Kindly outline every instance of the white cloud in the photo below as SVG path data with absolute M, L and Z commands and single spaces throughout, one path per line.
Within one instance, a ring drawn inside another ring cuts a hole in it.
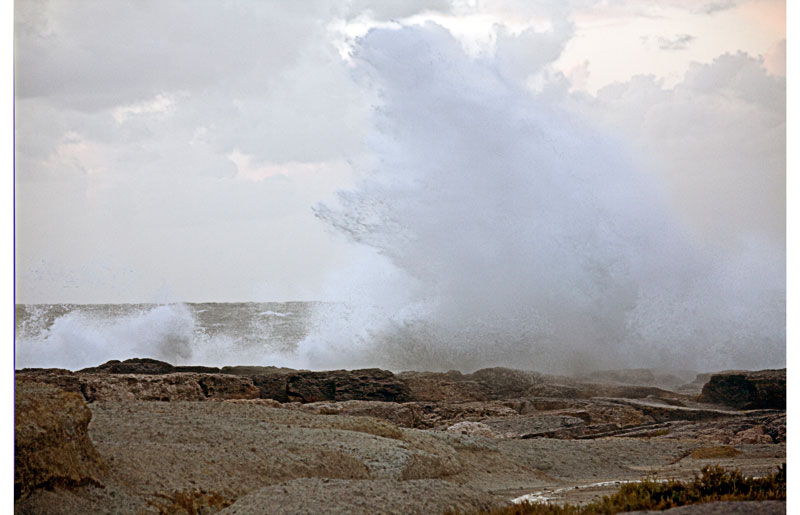
M 143 114 L 163 114 L 168 113 L 175 104 L 175 100 L 171 95 L 159 94 L 154 97 L 144 101 L 117 107 L 113 109 L 111 114 L 118 123 L 122 123 L 132 116 Z
M 658 38 L 658 45 L 661 50 L 666 50 L 670 51 L 679 50 L 685 50 L 692 41 L 696 39 L 694 36 L 687 34 L 679 34 L 671 38 L 661 37 Z
M 709 64 L 694 64 L 680 83 L 673 88 L 664 88 L 651 77 L 640 77 L 602 89 L 591 106 L 581 105 L 579 109 L 591 108 L 599 124 L 616 128 L 634 145 L 645 166 L 657 172 L 667 185 L 674 203 L 680 207 L 690 225 L 704 238 L 715 241 L 736 241 L 753 235 L 766 236 L 782 247 L 785 237 L 785 134 L 785 79 L 768 74 L 760 59 L 740 53 L 721 56 Z
M 500 66 L 507 78 L 539 85 L 540 94 L 559 102 L 603 75 L 604 63 L 586 55 L 557 71 L 553 62 L 582 37 L 569 22 L 589 12 L 609 14 L 595 2 L 444 2 L 284 1 L 175 2 L 23 0 L 15 7 L 17 262 L 23 272 L 28 263 L 53 263 L 53 270 L 79 269 L 101 253 L 118 268 L 135 267 L 141 284 L 123 292 L 88 284 L 74 295 L 86 300 L 144 300 L 166 280 L 192 298 L 205 298 L 203 287 L 227 297 L 248 296 L 248 283 L 270 275 L 271 292 L 292 284 L 289 271 L 283 280 L 273 267 L 302 262 L 319 272 L 302 275 L 303 289 L 312 292 L 334 257 L 348 252 L 316 224 L 309 207 L 351 182 L 347 159 L 360 157 L 371 130 L 369 118 L 376 99 L 370 95 L 368 77 L 353 77 L 353 65 L 339 56 L 372 26 L 396 25 L 392 19 L 440 20 L 465 43 L 480 41 L 472 55 Z M 693 68 L 682 88 L 667 88 L 657 79 L 636 79 L 608 90 L 579 109 L 595 109 L 598 119 L 630 134 L 643 154 L 664 157 L 655 169 L 669 179 L 673 191 L 702 230 L 730 234 L 736 222 L 746 230 L 781 232 L 772 210 L 755 206 L 770 203 L 781 186 L 774 171 L 779 154 L 781 82 L 762 73 L 759 61 L 735 55 L 728 61 Z M 720 166 L 732 169 L 722 198 L 703 196 L 722 175 Z M 781 74 L 781 45 L 766 53 L 763 61 L 773 74 Z M 631 21 L 644 5 L 638 2 L 611 3 L 606 8 L 618 9 Z M 38 300 L 63 300 L 57 287 L 48 295 L 46 280 L 34 290 Z M 224 273 L 200 285 L 188 271 L 201 276 L 212 264 Z M 753 185 L 748 178 L 760 164 L 768 171 L 766 182 Z M 245 252 L 218 252 L 217 240 Z M 204 263 L 190 263 L 192 250 L 208 258 Z M 414 78 L 398 75 L 397 81 L 414 88 Z M 689 13 L 688 1 L 667 6 Z M 699 165 L 720 153 L 722 157 L 711 167 Z M 306 236 L 296 246 L 290 227 Z M 29 282 L 22 282 L 20 299 L 24 301 Z M 684 34 L 682 28 L 653 34 Z

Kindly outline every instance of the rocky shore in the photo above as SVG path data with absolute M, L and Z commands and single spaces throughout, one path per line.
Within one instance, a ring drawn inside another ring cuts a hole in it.
M 531 494 L 552 502 L 584 502 L 614 490 L 619 482 L 651 475 L 686 478 L 708 463 L 738 468 L 748 475 L 770 472 L 786 460 L 785 370 L 733 371 L 707 375 L 661 374 L 649 370 L 596 372 L 575 378 L 499 368 L 479 370 L 473 373 L 393 372 L 375 369 L 314 372 L 271 367 L 180 367 L 148 358 L 110 362 L 85 370 L 28 369 L 15 372 L 15 513 L 414 513 L 473 512 L 509 503 L 514 498 Z

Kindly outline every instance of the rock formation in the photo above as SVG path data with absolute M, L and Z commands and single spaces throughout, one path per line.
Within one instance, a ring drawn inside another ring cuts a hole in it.
M 699 400 L 701 402 L 724 405 L 739 409 L 786 409 L 786 369 L 779 370 L 745 371 L 731 371 L 713 374 L 709 380 L 703 387 Z
M 88 436 L 88 427 L 92 414 L 79 394 L 63 391 L 54 386 L 42 383 L 15 380 L 15 473 L 14 482 L 15 498 L 28 496 L 33 491 L 40 488 L 73 487 L 89 484 L 102 485 L 101 479 L 106 467 Z
M 547 488 L 561 496 L 580 496 L 584 485 L 600 483 L 598 493 L 608 494 L 615 481 L 640 478 L 649 470 L 669 475 L 692 474 L 703 464 L 720 462 L 761 475 L 785 460 L 786 410 L 737 408 L 785 404 L 785 371 L 718 373 L 705 385 L 703 398 L 658 388 L 658 375 L 640 371 L 606 372 L 583 378 L 554 376 L 502 368 L 483 369 L 472 373 L 403 372 L 396 374 L 382 369 L 311 371 L 269 367 L 178 367 L 148 358 L 109 362 L 81 371 L 42 369 L 17 371 L 15 507 L 19 513 L 142 513 L 278 512 L 282 505 L 329 512 L 370 513 L 377 502 L 389 512 L 416 513 L 486 509 L 520 495 Z M 638 378 L 651 384 L 632 384 Z

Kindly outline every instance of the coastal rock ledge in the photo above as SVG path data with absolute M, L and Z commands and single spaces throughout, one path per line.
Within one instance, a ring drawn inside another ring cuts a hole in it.
M 28 496 L 32 491 L 40 488 L 77 487 L 89 484 L 102 487 L 101 476 L 106 470 L 106 466 L 90 440 L 88 433 L 88 426 L 92 416 L 82 397 L 76 393 L 66 392 L 50 384 L 27 381 L 15 381 L 15 468 L 14 487 L 16 499 Z
M 709 380 L 704 386 L 698 400 L 705 403 L 726 405 L 738 409 L 750 410 L 755 409 L 786 409 L 786 369 L 777 369 L 773 370 L 749 371 L 729 371 L 713 374 Z

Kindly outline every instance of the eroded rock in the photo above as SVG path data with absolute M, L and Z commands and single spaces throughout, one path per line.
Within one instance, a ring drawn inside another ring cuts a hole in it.
M 81 396 L 72 392 L 66 392 L 53 385 L 32 381 L 15 380 L 15 475 L 14 482 L 15 498 L 25 497 L 38 488 L 75 487 L 88 484 L 101 485 L 106 466 L 88 436 L 88 427 L 92 415 Z
M 731 371 L 714 374 L 703 387 L 699 401 L 715 404 L 721 404 L 739 409 L 786 409 L 786 368 L 777 370 L 745 371 Z

